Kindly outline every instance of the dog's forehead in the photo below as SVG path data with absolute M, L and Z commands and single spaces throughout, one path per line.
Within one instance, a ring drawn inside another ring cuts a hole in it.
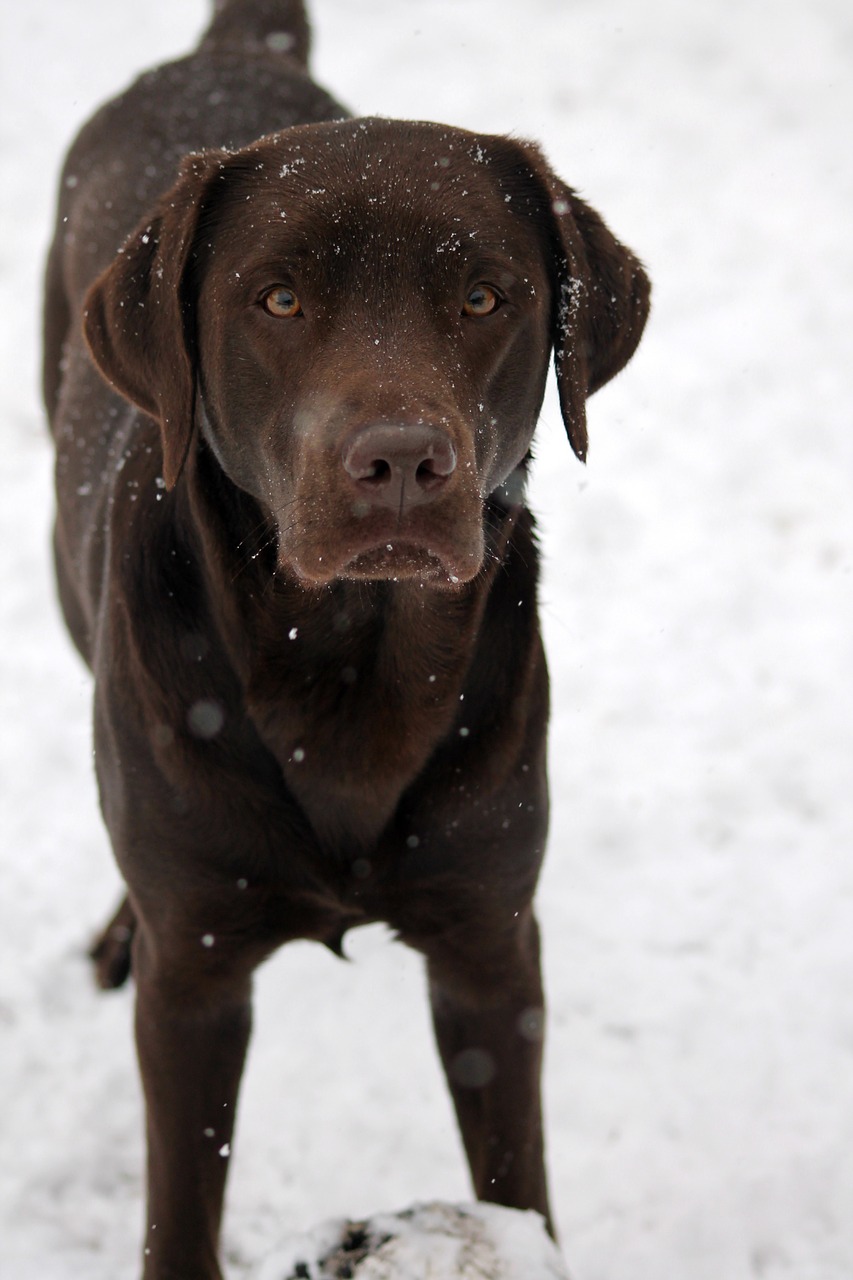
M 269 227 L 320 218 L 334 221 L 357 212 L 366 234 L 373 223 L 412 230 L 428 225 L 441 238 L 457 231 L 480 238 L 485 248 L 500 249 L 510 231 L 525 233 L 519 224 L 529 223 L 542 203 L 521 146 L 510 139 L 428 123 L 368 119 L 302 126 L 271 135 L 232 157 L 227 167 L 237 202 L 251 205 L 254 217 Z
M 432 193 L 466 180 L 484 190 L 495 185 L 496 177 L 490 171 L 497 165 L 505 169 L 507 153 L 516 147 L 509 139 L 494 135 L 480 135 L 454 127 L 430 123 L 369 118 L 301 126 L 268 136 L 255 145 L 257 154 L 267 152 L 273 163 L 280 160 L 282 176 L 299 172 L 380 186 L 416 184 Z M 516 163 L 520 153 L 514 152 Z

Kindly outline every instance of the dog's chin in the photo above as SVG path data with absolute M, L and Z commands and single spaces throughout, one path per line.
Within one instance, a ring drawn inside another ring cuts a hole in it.
M 431 550 L 403 543 L 397 545 L 390 543 L 359 553 L 341 569 L 339 576 L 346 579 L 394 581 L 416 579 L 433 586 L 450 588 L 471 579 L 479 568 L 478 563 L 473 572 L 466 573 Z
M 348 559 L 316 556 L 310 559 L 291 558 L 288 565 L 306 585 L 321 586 L 340 580 L 375 582 L 419 581 L 429 587 L 451 590 L 472 581 L 482 566 L 482 553 L 458 559 L 438 550 L 399 540 L 359 550 Z

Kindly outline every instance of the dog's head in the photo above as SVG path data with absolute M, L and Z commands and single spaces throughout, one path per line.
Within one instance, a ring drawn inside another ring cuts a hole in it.
M 177 182 L 92 287 L 86 300 L 85 331 L 94 359 L 109 382 L 160 423 L 166 485 L 176 485 L 196 431 L 201 433 L 224 471 L 276 521 L 280 562 L 309 584 L 345 577 L 390 578 L 416 575 L 443 584 L 474 578 L 483 560 L 483 501 L 509 478 L 528 454 L 553 349 L 564 423 L 575 454 L 586 455 L 585 399 L 624 366 L 639 341 L 648 310 L 649 283 L 637 259 L 612 236 L 598 216 L 555 177 L 534 145 L 427 124 L 356 120 L 292 128 L 236 153 L 207 152 L 187 157 Z

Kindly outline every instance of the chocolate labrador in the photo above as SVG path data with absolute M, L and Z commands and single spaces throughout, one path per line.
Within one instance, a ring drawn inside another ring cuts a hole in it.
M 252 970 L 288 939 L 313 938 L 339 951 L 347 929 L 380 920 L 425 956 L 435 1031 L 478 1197 L 548 1215 L 539 1091 L 543 999 L 532 901 L 546 838 L 548 681 L 537 622 L 537 548 L 523 482 L 552 350 L 568 439 L 581 460 L 586 454 L 585 399 L 630 359 L 645 324 L 650 286 L 638 261 L 527 143 L 433 124 L 352 118 L 307 76 L 307 20 L 297 0 L 223 0 L 194 54 L 146 74 L 84 127 L 67 159 L 47 280 L 44 392 L 57 445 L 56 554 L 61 601 L 73 640 L 94 672 L 96 759 L 101 805 L 128 896 L 93 952 L 101 986 L 119 986 L 132 966 L 136 984 L 136 1036 L 147 1110 L 148 1206 L 144 1277 L 218 1278 L 217 1241 L 238 1087 L 250 1030 Z

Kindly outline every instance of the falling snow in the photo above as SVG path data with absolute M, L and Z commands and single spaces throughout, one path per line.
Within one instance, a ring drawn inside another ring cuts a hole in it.
M 786 5 L 695 3 L 389 0 L 314 0 L 318 77 L 359 109 L 538 139 L 555 167 L 647 263 L 655 285 L 654 316 L 635 361 L 589 404 L 590 464 L 582 469 L 567 448 L 553 386 L 547 392 L 531 488 L 545 559 L 543 619 L 553 678 L 552 830 L 539 899 L 549 1011 L 546 1029 L 546 1105 L 553 1201 L 566 1257 L 576 1280 L 849 1280 L 853 1272 L 853 1026 L 849 999 L 853 946 L 853 695 L 851 559 L 851 196 L 849 6 L 841 0 Z M 119 894 L 92 787 L 89 685 L 58 620 L 49 567 L 51 461 L 37 394 L 37 311 L 61 156 L 76 123 L 144 66 L 187 47 L 207 11 L 201 0 L 135 5 L 30 0 L 5 14 L 2 230 L 3 579 L 2 866 L 0 946 L 0 1273 L 11 1280 L 131 1280 L 141 1240 L 141 1106 L 132 1053 L 132 995 L 94 993 L 84 949 Z M 258 974 L 255 1032 L 233 1151 L 224 1250 L 230 1280 L 282 1280 L 270 1263 L 316 1223 L 470 1193 L 434 1051 L 418 958 L 372 928 L 347 938 L 348 966 L 311 944 L 288 947 Z M 197 714 L 203 733 L 217 722 L 210 707 Z

